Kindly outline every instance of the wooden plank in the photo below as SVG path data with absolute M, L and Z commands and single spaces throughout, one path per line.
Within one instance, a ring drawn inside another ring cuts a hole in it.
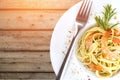
M 0 79 L 1 80 L 55 80 L 55 78 L 53 79 Z
M 0 79 L 1 80 L 56 80 L 54 79 Z
M 21 11 L 15 10 L 16 11 L 6 10 L 5 11 L 3 10 L 1 11 L 0 12 L 0 29 L 53 29 L 55 26 L 58 20 L 62 15 L 65 11 L 66 10 L 29 10 L 31 11 L 27 10 L 19 10 Z M 12 1 L 14 0 L 10 0 Z
M 0 79 L 1 80 L 56 80 L 54 79 Z
M 67 9 L 75 4 L 81 0 L 58 0 L 60 1 L 56 0 L 0 0 L 0 9 Z
M 51 62 L 47 63 L 35 63 L 31 62 L 33 63 L 27 62 L 9 62 L 11 63 L 7 62 L 6 63 L 4 62 L 5 63 L 1 62 L 0 65 L 0 71 L 3 72 L 52 72 L 53 71 L 50 63 Z
M 52 31 L 0 31 L 0 45 L 3 45 L 1 46 L 0 46 L 0 50 L 4 51 L 7 50 L 36 50 L 40 51 L 40 50 L 44 51 L 45 50 L 49 50 L 51 35 L 52 35 Z
M 0 72 L 53 72 L 53 71 L 50 59 L 49 52 L 2 52 L 1 50 L 0 55 Z
M 19 79 L 17 80 L 22 80 L 25 79 L 23 80 L 29 79 L 33 80 L 33 79 L 46 80 L 55 80 L 55 74 L 53 73 L 0 73 L 0 79 L 6 79 L 4 80 L 9 79 L 14 79 L 12 80 L 17 79 L 15 80 Z
M 0 79 L 1 80 L 55 80 L 55 78 L 53 79 Z

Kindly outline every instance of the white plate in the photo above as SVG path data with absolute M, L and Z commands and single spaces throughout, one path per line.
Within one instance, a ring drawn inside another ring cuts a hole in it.
M 54 72 L 57 74 L 59 70 L 66 53 L 67 49 L 67 48 L 69 45 L 69 43 L 73 35 L 74 30 L 73 26 L 75 21 L 75 18 L 78 12 L 79 8 L 80 7 L 82 2 L 79 2 L 79 3 L 70 8 L 69 10 L 64 13 L 62 17 L 61 17 L 56 25 L 54 30 L 53 33 L 51 40 L 50 47 L 50 55 L 53 68 Z M 84 67 L 85 66 L 80 65 L 78 62 L 78 61 L 74 55 L 74 53 L 73 53 L 69 62 L 65 75 L 63 80 L 90 80 L 88 79 L 93 80 L 101 80 L 103 79 L 98 78 L 95 76 L 88 73 Z M 110 3 L 115 8 L 117 8 L 117 14 L 119 15 L 117 15 L 120 19 L 120 10 L 119 6 L 120 0 L 94 0 L 93 7 L 92 13 L 90 17 L 89 23 L 94 23 L 94 19 L 93 18 L 95 14 L 99 14 L 103 9 L 103 5 Z M 110 78 L 104 79 L 103 80 L 118 80 L 120 77 L 120 75 L 119 74 L 115 75 L 116 76 Z M 120 20 L 119 18 L 118 20 Z

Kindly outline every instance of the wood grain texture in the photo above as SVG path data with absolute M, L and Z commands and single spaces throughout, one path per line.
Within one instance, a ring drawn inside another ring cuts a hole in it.
M 51 67 L 51 62 L 49 54 L 49 52 L 2 52 L 1 50 L 0 55 L 0 72 L 53 72 L 52 65 Z
M 67 10 L 74 5 L 80 1 L 82 0 L 0 0 L 0 80 L 55 80 L 55 75 L 53 72 L 53 71 L 50 58 L 50 51 L 49 53 L 50 45 L 50 41 L 52 34 L 54 28 L 57 22 L 60 18 L 65 12 Z
M 0 0 L 0 9 L 67 9 L 74 5 L 75 4 L 81 0 L 59 0 L 61 1 L 55 0 Z
M 1 80 L 56 80 L 54 79 L 0 79 Z
M 44 51 L 45 50 L 49 50 L 51 35 L 52 35 L 52 31 L 0 31 L 0 45 L 3 45 L 1 46 L 0 46 L 0 50 L 6 51 L 4 50 L 37 50 L 41 51 L 40 50 Z
M 0 79 L 1 80 L 56 80 L 54 79 Z
M 22 10 L 18 11 L 18 10 L 13 11 L 9 10 L 5 10 L 7 11 L 0 11 L 0 29 L 53 29 L 55 26 L 60 17 L 62 16 L 65 11 L 66 10 Z
M 47 80 L 55 80 L 55 74 L 53 73 L 0 73 L 0 79 L 4 78 L 5 79 L 16 79 L 21 80 L 25 79 L 23 80 L 29 79 L 33 80 L 32 79 Z

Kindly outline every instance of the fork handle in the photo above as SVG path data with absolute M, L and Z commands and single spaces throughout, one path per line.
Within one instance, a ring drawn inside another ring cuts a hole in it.
M 78 29 L 70 44 L 65 57 L 59 71 L 57 76 L 56 79 L 56 80 L 60 80 L 62 76 L 62 73 L 64 73 L 63 71 L 65 68 L 65 64 L 66 66 L 68 62 L 71 55 L 70 52 L 71 54 L 72 46 L 73 44 L 80 30 L 81 29 Z

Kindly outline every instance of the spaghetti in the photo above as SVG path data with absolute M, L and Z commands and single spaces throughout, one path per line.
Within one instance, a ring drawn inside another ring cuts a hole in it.
M 115 28 L 110 29 L 112 30 L 106 30 L 106 31 L 99 27 L 95 26 L 91 28 L 86 31 L 82 36 L 78 43 L 78 47 L 76 53 L 77 58 L 80 60 L 91 70 L 99 77 L 109 77 L 113 75 L 120 70 L 120 32 Z

